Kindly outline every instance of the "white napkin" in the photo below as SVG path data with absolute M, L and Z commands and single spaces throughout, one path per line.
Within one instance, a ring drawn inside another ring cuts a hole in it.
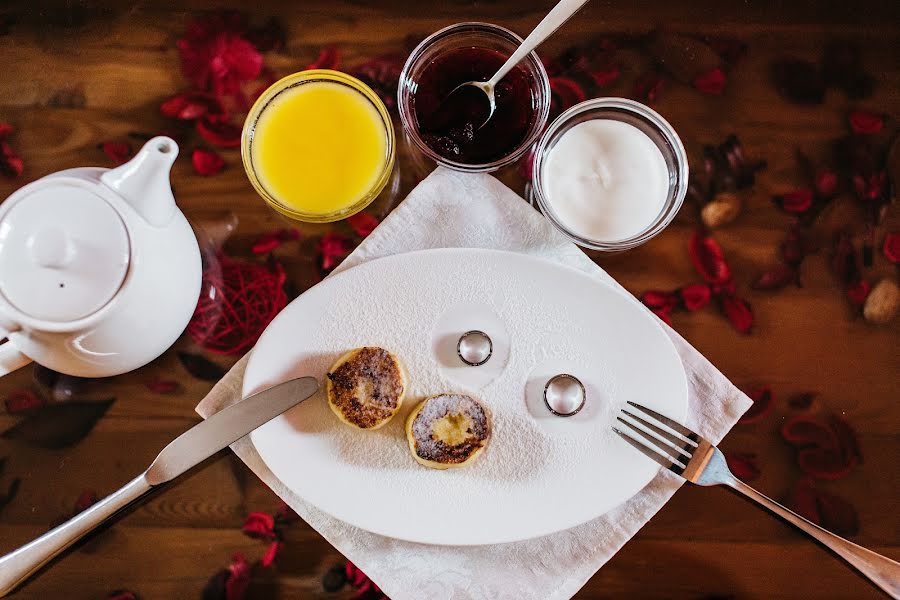
M 392 600 L 417 599 L 479 600 L 494 598 L 552 600 L 569 598 L 666 503 L 684 481 L 663 470 L 638 495 L 603 516 L 569 530 L 524 542 L 478 547 L 431 546 L 395 540 L 366 532 L 330 517 L 292 493 L 271 473 L 255 450 L 248 436 L 230 446 L 249 468 L 327 540 L 368 575 Z M 425 179 L 336 270 L 341 271 L 375 258 L 427 248 L 453 247 L 502 249 L 530 254 L 573 266 L 620 289 L 630 298 L 634 298 L 510 189 L 489 175 L 460 174 L 440 167 Z M 689 415 L 687 425 L 717 444 L 752 402 L 674 330 L 664 326 L 683 360 L 689 383 Z M 204 418 L 240 399 L 242 378 L 248 356 L 243 357 L 195 409 Z

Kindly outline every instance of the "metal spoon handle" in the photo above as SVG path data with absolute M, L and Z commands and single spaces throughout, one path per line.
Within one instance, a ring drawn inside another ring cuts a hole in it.
M 530 53 L 572 16 L 585 4 L 588 0 L 560 0 L 557 4 L 532 31 L 518 48 L 488 82 L 491 86 L 495 86 L 510 70 Z
M 23 581 L 58 554 L 73 544 L 113 515 L 149 491 L 152 487 L 147 481 L 143 473 L 123 487 L 69 520 L 22 547 L 0 558 L 0 597 L 7 595 Z

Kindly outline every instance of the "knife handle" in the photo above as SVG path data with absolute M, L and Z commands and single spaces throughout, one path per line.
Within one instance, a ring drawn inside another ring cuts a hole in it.
M 143 473 L 122 488 L 72 518 L 18 549 L 0 558 L 0 597 L 4 597 L 54 557 L 80 539 L 116 513 L 149 491 L 152 487 Z

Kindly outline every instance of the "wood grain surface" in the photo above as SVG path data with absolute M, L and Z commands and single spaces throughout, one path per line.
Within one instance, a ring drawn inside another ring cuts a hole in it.
M 713 309 L 675 316 L 675 328 L 741 387 L 770 384 L 779 398 L 775 411 L 759 425 L 736 427 L 722 444 L 724 451 L 757 453 L 763 474 L 753 485 L 780 499 L 800 474 L 789 449 L 776 435 L 787 396 L 810 390 L 857 429 L 866 462 L 846 479 L 826 485 L 856 506 L 862 528 L 853 541 L 900 559 L 900 520 L 894 503 L 900 501 L 900 322 L 876 328 L 853 316 L 827 266 L 827 252 L 809 258 L 803 266 L 804 286 L 773 293 L 749 292 L 750 279 L 774 257 L 788 219 L 771 205 L 771 194 L 792 189 L 801 179 L 792 159 L 796 146 L 821 156 L 829 141 L 844 132 L 846 111 L 859 105 L 900 117 L 900 10 L 895 2 L 792 2 L 719 0 L 619 2 L 594 0 L 540 51 L 547 56 L 599 34 L 640 33 L 659 23 L 687 32 L 738 36 L 749 45 L 749 55 L 735 70 L 722 97 L 704 96 L 684 85 L 672 85 L 654 107 L 675 125 L 693 158 L 702 146 L 737 132 L 749 155 L 767 159 L 769 166 L 743 196 L 746 207 L 736 223 L 715 232 L 757 317 L 756 333 L 742 337 Z M 156 132 L 166 125 L 157 108 L 161 101 L 184 87 L 175 44 L 189 18 L 202 8 L 250 8 L 255 19 L 278 16 L 288 31 L 288 46 L 265 60 L 280 75 L 304 68 L 325 44 L 338 43 L 349 66 L 384 52 L 405 51 L 407 40 L 461 20 L 491 20 L 524 34 L 539 21 L 549 2 L 354 2 L 317 0 L 202 3 L 198 1 L 11 0 L 0 4 L 0 14 L 15 17 L 8 34 L 0 36 L 0 120 L 16 125 L 15 143 L 27 168 L 19 180 L 0 179 L 0 199 L 25 183 L 65 167 L 110 163 L 95 145 L 137 131 Z M 685 487 L 584 588 L 576 598 L 877 598 L 880 594 L 828 553 L 792 529 L 723 489 Z M 117 587 L 135 590 L 143 599 L 198 598 L 205 581 L 239 550 L 255 560 L 265 546 L 240 534 L 247 511 L 276 509 L 279 501 L 231 453 L 222 453 L 75 549 L 18 592 L 16 599 L 103 598 Z M 0 489 L 13 477 L 23 478 L 18 497 L 0 512 L 0 552 L 6 552 L 46 530 L 53 520 L 69 512 L 82 488 L 108 493 L 138 473 L 169 440 L 198 421 L 193 408 L 211 386 L 189 377 L 172 351 L 132 374 L 97 382 L 89 392 L 118 399 L 87 439 L 69 450 L 39 450 L 0 439 L 0 457 L 8 455 Z M 769 80 L 768 63 L 785 53 L 816 59 L 826 39 L 849 38 L 863 45 L 866 64 L 878 80 L 875 96 L 858 103 L 833 90 L 819 107 L 794 106 L 779 98 Z M 241 221 L 228 251 L 246 255 L 253 238 L 282 224 L 254 193 L 241 168 L 238 150 L 228 150 L 223 174 L 206 178 L 194 176 L 188 160 L 177 161 L 172 177 L 179 204 L 190 218 L 202 221 L 232 210 Z M 352 592 L 324 593 L 321 574 L 344 559 L 303 522 L 292 526 L 277 568 L 255 573 L 250 598 L 347 598 Z M 696 219 L 687 209 L 669 229 L 645 246 L 618 256 L 592 256 L 630 291 L 673 288 L 696 279 L 685 249 Z M 315 235 L 347 226 L 302 226 L 305 242 L 277 252 L 300 290 L 313 284 Z M 158 376 L 179 379 L 185 388 L 174 395 L 151 394 L 144 384 Z M 29 367 L 0 380 L 0 398 L 32 381 Z M 825 227 L 862 222 L 854 207 L 847 205 Z M 625 73 L 610 95 L 628 95 L 635 72 Z M 521 191 L 522 183 L 511 170 L 499 177 Z M 896 206 L 882 231 L 900 227 Z M 891 269 L 882 258 L 871 273 L 889 276 Z M 19 420 L 0 411 L 0 431 Z M 412 175 L 404 172 L 402 186 L 408 191 Z M 191 348 L 186 339 L 175 348 Z

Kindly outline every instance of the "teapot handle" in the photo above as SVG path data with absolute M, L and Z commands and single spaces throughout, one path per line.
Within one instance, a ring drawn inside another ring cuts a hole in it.
M 0 377 L 18 369 L 32 362 L 32 359 L 20 352 L 12 343 L 8 336 L 11 332 L 0 326 L 0 340 L 8 338 L 0 344 Z

